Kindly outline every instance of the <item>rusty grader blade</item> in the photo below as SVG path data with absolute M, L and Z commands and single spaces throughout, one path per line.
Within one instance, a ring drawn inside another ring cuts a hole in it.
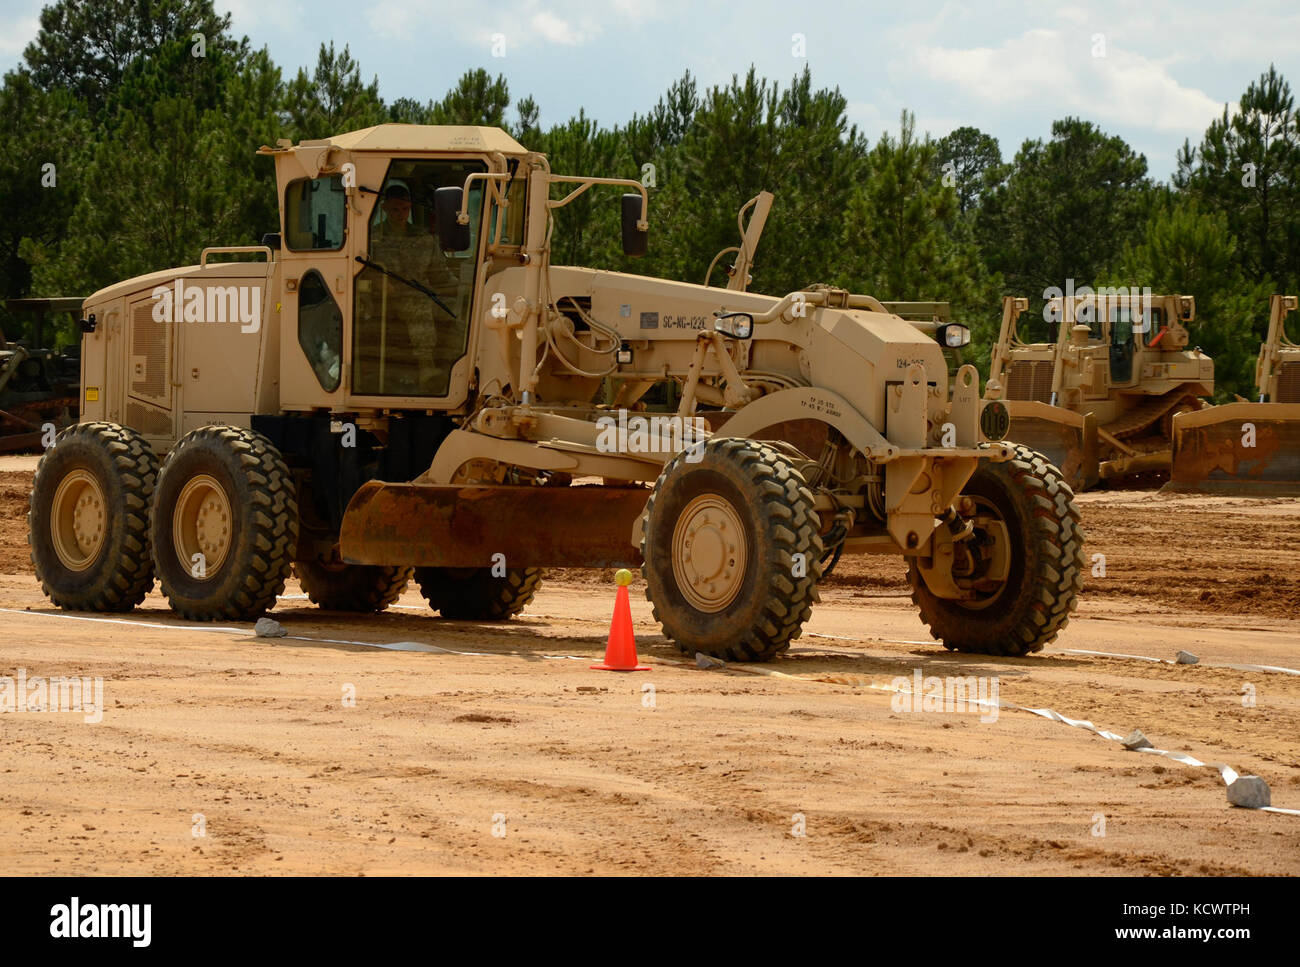
M 503 554 L 508 568 L 543 566 L 588 567 L 639 566 L 642 558 L 631 542 L 634 524 L 644 509 L 650 491 L 639 487 L 620 488 L 597 486 L 552 487 L 470 486 L 370 482 L 361 487 L 348 505 L 340 536 L 340 553 L 345 563 L 458 567 L 489 567 L 501 560 L 493 555 Z

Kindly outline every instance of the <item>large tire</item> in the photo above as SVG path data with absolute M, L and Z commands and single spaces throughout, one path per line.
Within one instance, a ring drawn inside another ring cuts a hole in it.
M 43 591 L 55 605 L 68 610 L 126 612 L 140 604 L 153 586 L 153 567 L 148 543 L 149 505 L 158 472 L 158 459 L 147 442 L 136 431 L 108 422 L 76 424 L 62 431 L 42 457 L 35 472 L 28 516 L 31 561 Z
M 151 543 L 159 581 L 174 611 L 190 621 L 251 620 L 271 609 L 282 591 L 295 555 L 299 523 L 294 481 L 282 457 L 267 438 L 250 430 L 231 426 L 208 426 L 191 431 L 172 448 L 161 468 L 152 506 Z
M 412 575 L 412 567 L 335 564 L 319 561 L 296 561 L 293 566 L 294 572 L 310 601 L 322 609 L 364 613 L 382 611 L 398 600 Z
M 522 611 L 533 598 L 541 583 L 542 571 L 538 568 L 507 569 L 503 577 L 493 576 L 491 568 L 420 567 L 415 569 L 414 577 L 430 607 L 449 619 L 497 621 L 506 620 Z
M 790 641 L 798 638 L 816 600 L 823 546 L 812 494 L 800 472 L 773 447 L 745 438 L 717 438 L 697 451 L 684 451 L 667 464 L 657 480 L 647 505 L 642 549 L 646 594 L 665 634 L 686 654 L 699 652 L 734 661 L 766 661 L 788 648 Z
M 913 560 L 908 562 L 912 596 L 932 634 L 950 650 L 993 655 L 1020 656 L 1041 651 L 1068 622 L 1084 578 L 1083 534 L 1073 492 L 1057 469 L 1042 454 L 1017 444 L 1013 459 L 1003 462 L 982 461 L 963 492 L 997 513 L 1008 528 L 1011 556 L 1008 578 L 1001 587 L 972 602 L 943 599 L 931 593 Z

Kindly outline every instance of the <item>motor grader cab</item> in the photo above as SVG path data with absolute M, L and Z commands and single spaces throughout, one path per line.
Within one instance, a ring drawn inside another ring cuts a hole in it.
M 1274 295 L 1270 298 L 1268 330 L 1256 363 L 1256 401 L 1244 400 L 1177 415 L 1173 421 L 1173 468 L 1167 489 L 1173 491 L 1259 495 L 1300 495 L 1300 346 L 1286 332 L 1287 316 L 1297 308 L 1297 296 Z
M 1027 298 L 1004 297 L 1001 329 L 993 351 L 986 398 L 1004 400 L 1011 418 L 1009 437 L 1034 448 L 1050 457 L 1076 489 L 1086 489 L 1102 481 L 1167 473 L 1170 465 L 1172 422 L 1176 414 L 1201 408 L 1201 398 L 1213 392 L 1213 362 L 1197 348 L 1190 349 L 1186 325 L 1195 319 L 1194 297 L 1182 295 L 1154 296 L 1129 289 L 1101 289 L 1094 293 L 1063 295 L 1046 300 L 1043 315 L 1045 338 L 1035 341 L 1020 334 L 1033 323 Z
M 843 552 L 904 555 L 921 616 L 949 649 L 1018 655 L 1040 650 L 1067 621 L 1083 578 L 1082 536 L 1070 489 L 1042 456 L 1007 441 L 1004 405 L 981 401 L 975 367 L 962 366 L 950 394 L 941 346 L 962 342 L 961 327 L 923 331 L 870 297 L 824 286 L 775 296 L 550 263 L 552 220 L 581 192 L 620 187 L 624 252 L 644 254 L 649 228 L 646 190 L 634 180 L 552 174 L 546 159 L 492 128 L 384 125 L 327 139 L 262 149 L 276 164 L 282 231 L 261 246 L 204 251 L 199 264 L 125 281 L 86 299 L 83 422 L 60 435 L 37 469 L 29 522 L 36 571 L 50 600 L 67 609 L 130 610 L 158 580 L 173 609 L 190 620 L 250 620 L 273 606 L 292 568 L 311 600 L 328 609 L 381 611 L 412 579 L 444 618 L 495 620 L 520 612 L 536 591 L 542 567 L 641 566 L 656 617 L 680 648 L 741 660 L 765 660 L 787 647 L 809 616 L 824 561 Z M 766 437 L 768 427 L 803 417 L 826 424 L 825 444 L 814 454 Z M 644 392 L 665 378 L 680 385 L 678 410 L 655 423 L 635 410 Z M 734 411 L 723 434 L 701 431 L 695 418 L 702 403 Z M 596 404 L 606 379 L 616 386 L 611 404 Z

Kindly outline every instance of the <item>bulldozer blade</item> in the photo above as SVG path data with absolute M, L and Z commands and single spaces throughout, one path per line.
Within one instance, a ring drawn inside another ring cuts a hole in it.
M 1162 489 L 1177 492 L 1219 493 L 1257 495 L 1300 495 L 1300 403 L 1231 403 L 1175 415 L 1173 422 L 1173 456 L 1170 482 Z
M 647 489 L 594 486 L 526 488 L 503 486 L 451 486 L 371 481 L 356 491 L 345 513 L 340 536 L 340 553 L 345 563 L 356 564 L 461 567 L 487 567 L 502 563 L 509 568 L 545 566 L 588 567 L 638 566 L 643 558 L 631 542 L 632 529 L 650 494 Z
M 1073 489 L 1083 490 L 1096 485 L 1100 476 L 1096 422 L 1092 414 L 1082 414 L 1036 401 L 1005 401 L 1011 418 L 1007 439 L 1029 447 L 1043 454 L 1056 466 Z

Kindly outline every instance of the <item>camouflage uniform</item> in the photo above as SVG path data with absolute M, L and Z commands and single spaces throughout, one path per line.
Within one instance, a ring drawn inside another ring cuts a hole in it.
M 385 288 L 389 339 L 386 365 L 393 377 L 389 384 L 395 391 L 420 395 L 439 393 L 444 390 L 446 380 L 436 359 L 440 329 L 456 324 L 428 295 L 394 278 L 381 276 L 374 281 L 378 288 L 369 300 L 374 316 L 378 318 Z M 454 308 L 456 280 L 434 237 L 410 225 L 401 233 L 392 230 L 388 221 L 372 227 L 370 258 L 388 271 L 422 285 L 438 294 L 443 302 Z

